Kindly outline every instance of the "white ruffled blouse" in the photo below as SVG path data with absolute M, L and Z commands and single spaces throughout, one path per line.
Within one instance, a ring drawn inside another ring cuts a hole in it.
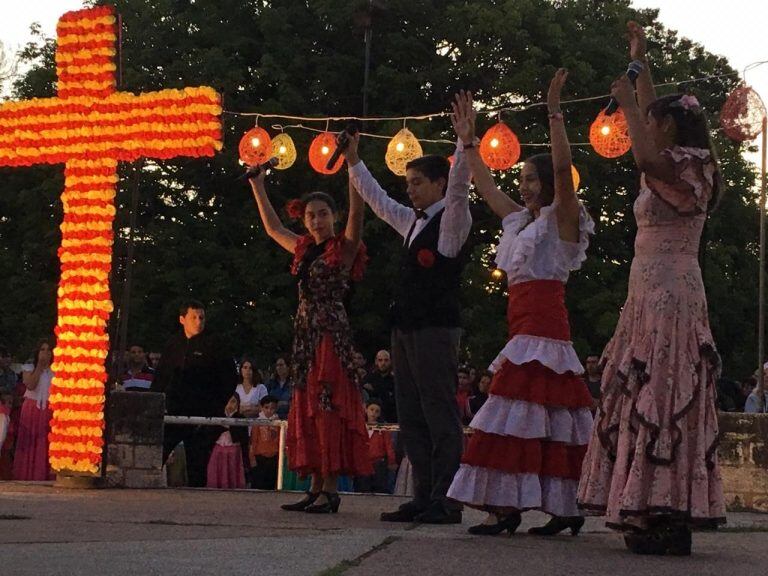
M 570 242 L 560 239 L 555 206 L 551 205 L 541 208 L 539 217 L 533 220 L 531 213 L 526 209 L 511 213 L 502 220 L 503 234 L 497 247 L 495 260 L 497 267 L 505 271 L 510 285 L 533 280 L 558 280 L 566 283 L 570 272 L 579 269 L 586 258 L 586 252 L 589 242 L 589 235 L 594 233 L 594 223 L 583 205 L 580 205 L 579 220 L 579 242 Z

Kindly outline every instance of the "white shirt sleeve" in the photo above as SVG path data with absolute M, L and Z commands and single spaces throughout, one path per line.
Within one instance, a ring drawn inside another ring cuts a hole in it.
M 454 158 L 454 162 L 449 174 L 445 198 L 445 208 L 440 225 L 438 245 L 438 250 L 444 257 L 456 257 L 467 239 L 472 225 L 472 220 L 469 208 L 468 192 L 471 179 L 471 173 L 465 157 L 462 143 L 458 142 Z
M 412 209 L 390 198 L 386 192 L 376 181 L 362 161 L 349 168 L 349 176 L 353 184 L 361 196 L 379 218 L 391 226 L 405 239 L 415 219 L 415 214 Z

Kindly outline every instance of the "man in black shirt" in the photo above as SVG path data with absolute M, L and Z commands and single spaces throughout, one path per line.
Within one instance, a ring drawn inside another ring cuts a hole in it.
M 163 352 L 151 387 L 151 391 L 166 393 L 166 412 L 170 415 L 197 416 L 224 416 L 224 409 L 237 384 L 237 371 L 232 357 L 225 354 L 214 338 L 205 332 L 205 312 L 202 304 L 194 299 L 183 303 L 179 311 L 179 321 L 183 330 L 168 341 Z M 183 441 L 187 460 L 187 469 L 190 486 L 205 487 L 207 462 L 213 445 L 223 429 L 217 426 L 167 425 L 164 430 L 164 441 L 163 458 L 164 462 L 176 445 Z
M 397 423 L 394 377 L 392 371 L 392 366 L 390 354 L 387 350 L 381 350 L 377 352 L 375 359 L 375 368 L 368 375 L 364 382 L 363 387 L 367 392 L 371 399 L 376 399 L 381 403 L 382 417 L 385 422 L 390 423 Z

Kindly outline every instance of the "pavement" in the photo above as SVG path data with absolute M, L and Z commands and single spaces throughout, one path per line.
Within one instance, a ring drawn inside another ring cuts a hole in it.
M 621 537 L 606 529 L 601 518 L 589 518 L 580 536 L 534 537 L 525 533 L 528 527 L 545 523 L 545 515 L 534 512 L 524 514 L 523 523 L 514 536 L 476 537 L 466 534 L 466 527 L 482 520 L 483 513 L 465 509 L 463 525 L 442 526 L 382 523 L 378 519 L 380 512 L 397 508 L 405 499 L 391 496 L 343 495 L 339 515 L 314 515 L 281 511 L 278 505 L 300 499 L 300 494 L 283 492 L 198 490 L 192 489 L 130 490 L 81 490 L 60 488 L 49 483 L 0 483 L 0 576 L 62 576 L 79 575 L 152 576 L 243 575 L 400 576 L 567 575 L 656 576 L 692 574 L 698 576 L 765 575 L 768 569 L 768 514 L 729 513 L 727 527 L 716 532 L 694 533 L 694 554 L 690 557 L 651 557 L 631 555 L 624 547 Z

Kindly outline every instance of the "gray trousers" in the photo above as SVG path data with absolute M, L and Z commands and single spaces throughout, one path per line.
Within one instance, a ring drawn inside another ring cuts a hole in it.
M 433 501 L 445 503 L 447 492 L 460 463 L 463 444 L 463 435 L 459 412 L 455 396 L 457 385 L 458 351 L 461 328 L 445 328 L 431 327 L 405 331 L 395 328 L 392 332 L 392 356 L 398 418 L 405 450 L 412 465 L 414 488 L 414 503 L 425 508 Z

